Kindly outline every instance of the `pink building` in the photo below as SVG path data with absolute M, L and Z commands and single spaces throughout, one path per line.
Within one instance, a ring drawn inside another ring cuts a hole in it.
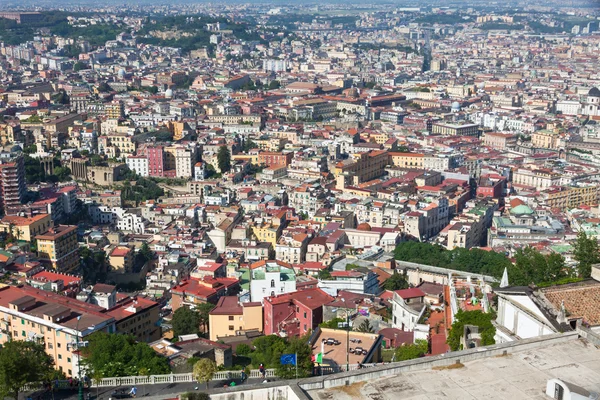
M 150 147 L 150 145 L 147 149 L 148 165 L 148 170 L 149 176 L 154 177 L 160 177 L 164 176 L 164 151 L 162 146 L 156 146 Z

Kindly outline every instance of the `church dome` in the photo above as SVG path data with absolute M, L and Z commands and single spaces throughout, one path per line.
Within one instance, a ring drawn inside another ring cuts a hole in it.
M 594 87 L 588 92 L 588 96 L 595 97 L 600 97 L 600 89 L 598 87 Z
M 510 212 L 513 215 L 531 215 L 534 213 L 532 209 L 526 205 L 522 204 L 511 209 Z
M 165 97 L 168 98 L 172 98 L 173 96 L 173 90 L 171 89 L 167 89 L 165 92 Z
M 367 223 L 362 223 L 357 226 L 357 230 L 364 231 L 370 231 L 372 230 L 371 226 Z

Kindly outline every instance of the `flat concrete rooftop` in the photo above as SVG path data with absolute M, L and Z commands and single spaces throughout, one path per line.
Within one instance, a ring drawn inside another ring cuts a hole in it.
M 309 391 L 308 395 L 314 400 L 397 399 L 431 400 L 436 399 L 487 399 L 508 399 L 515 400 L 526 399 L 547 400 L 544 391 L 548 379 L 555 378 L 580 386 L 592 392 L 600 393 L 600 349 L 583 339 L 575 339 L 532 349 L 512 352 L 505 356 L 490 357 L 464 362 L 464 366 L 408 371 L 370 381 L 358 382 L 348 386 Z

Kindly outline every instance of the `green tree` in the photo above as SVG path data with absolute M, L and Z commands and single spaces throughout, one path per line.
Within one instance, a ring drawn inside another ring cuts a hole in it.
M 324 328 L 337 329 L 338 329 L 338 324 L 341 323 L 345 323 L 346 319 L 337 317 L 328 321 L 320 323 L 319 326 Z
M 112 91 L 112 90 L 109 85 L 105 82 L 101 82 L 98 87 L 98 91 L 102 93 L 107 93 Z
M 4 343 L 0 353 L 0 394 L 3 398 L 8 397 L 19 398 L 19 393 L 23 390 L 25 385 L 40 382 L 48 378 L 54 370 L 52 369 L 53 362 L 50 356 L 46 354 L 43 344 L 28 341 L 14 340 Z
M 60 90 L 57 94 L 53 96 L 53 101 L 59 104 L 64 104 L 62 105 L 69 104 L 69 97 L 66 92 L 65 90 Z
M 308 332 L 306 335 L 299 337 L 290 337 L 285 345 L 282 353 L 277 353 L 277 357 L 274 361 L 276 368 L 276 372 L 277 376 L 286 379 L 291 379 L 296 377 L 296 371 L 299 378 L 307 377 L 312 375 L 313 363 L 311 359 L 312 355 L 312 350 L 308 342 L 310 336 Z M 297 366 L 287 364 L 285 365 L 280 364 L 280 358 L 282 354 L 295 354 L 297 357 Z
M 88 346 L 82 348 L 81 351 L 83 357 L 82 365 L 89 370 L 92 376 L 112 377 L 131 376 L 138 376 L 142 373 L 149 375 L 168 374 L 170 371 L 167 359 L 157 354 L 147 343 L 141 342 L 136 342 L 135 338 L 131 335 L 111 334 L 104 332 L 96 332 L 89 337 L 88 342 Z
M 242 343 L 236 347 L 236 354 L 240 356 L 247 356 L 251 354 L 252 353 L 252 349 L 251 348 L 248 344 Z
M 37 146 L 34 144 L 32 144 L 23 148 L 23 152 L 26 154 L 32 154 L 37 152 Z
M 357 328 L 356 331 L 361 332 L 368 333 L 372 333 L 375 331 L 374 330 L 369 320 L 370 319 L 364 319 Z
M 154 253 L 150 248 L 147 242 L 144 242 L 141 247 L 139 251 L 139 254 L 147 261 L 152 260 L 154 257 Z
M 71 170 L 67 167 L 63 167 L 59 166 L 54 168 L 54 174 L 58 179 L 61 182 L 63 182 L 71 180 Z
M 78 62 L 74 64 L 73 69 L 74 72 L 78 72 L 85 69 L 88 69 L 88 66 L 85 64 L 81 62 Z
M 231 167 L 231 154 L 228 147 L 226 146 L 221 146 L 218 151 L 217 155 L 217 159 L 219 170 L 220 168 L 221 173 L 226 173 L 230 171 Z
M 215 307 L 215 305 L 210 303 L 202 303 L 196 306 L 197 313 L 198 311 L 200 325 L 202 326 L 202 332 L 207 333 L 208 333 L 209 327 L 209 314 Z
M 185 306 L 182 306 L 175 311 L 172 318 L 172 324 L 175 338 L 182 335 L 193 334 L 201 334 L 199 329 L 201 321 L 200 318 L 200 313 Z
M 278 80 L 275 80 L 271 81 L 268 87 L 271 90 L 279 89 L 281 86 L 280 82 Z
M 208 390 L 208 382 L 212 379 L 214 375 L 217 370 L 217 367 L 215 362 L 207 358 L 202 358 L 194 365 L 193 370 L 193 377 L 199 382 L 206 382 L 206 387 Z
M 331 272 L 327 269 L 321 269 L 318 274 L 318 278 L 322 280 L 326 280 L 331 278 Z
M 591 274 L 591 269 L 592 265 L 600 262 L 600 252 L 597 240 L 592 237 L 588 237 L 584 231 L 580 231 L 575 242 L 573 244 L 573 254 L 575 259 L 578 263 L 578 272 L 580 277 L 589 278 Z
M 409 360 L 422 357 L 428 353 L 428 342 L 422 339 L 418 339 L 412 344 L 406 344 L 396 348 L 395 353 L 395 361 L 402 361 Z
M 404 276 L 405 275 L 399 274 L 395 269 L 393 275 L 384 282 L 384 289 L 393 291 L 408 288 L 408 282 Z
M 453 351 L 461 350 L 461 339 L 464 333 L 464 325 L 473 325 L 479 327 L 479 333 L 481 336 L 481 345 L 485 346 L 490 345 L 495 343 L 494 337 L 496 330 L 492 322 L 495 317 L 494 313 L 484 313 L 483 311 L 479 310 L 468 311 L 458 310 L 455 320 L 448 335 L 447 342 L 450 347 Z

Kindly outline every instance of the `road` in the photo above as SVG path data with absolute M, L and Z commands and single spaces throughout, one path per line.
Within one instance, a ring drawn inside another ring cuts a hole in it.
M 178 394 L 190 391 L 201 391 L 206 390 L 206 384 L 202 383 L 188 383 L 155 384 L 153 385 L 137 385 L 138 393 L 137 398 L 144 397 L 151 397 L 174 398 Z M 40 392 L 23 394 L 18 397 L 24 400 L 29 396 L 34 400 L 78 400 L 78 392 L 75 387 L 73 390 L 60 390 L 53 393 L 46 393 Z M 101 400 L 108 400 L 116 389 L 125 389 L 129 390 L 132 386 L 120 386 L 118 387 L 109 387 L 85 389 L 84 396 L 90 395 L 89 400 L 103 399 Z M 235 380 L 236 386 L 250 384 L 255 384 L 259 383 L 263 380 L 259 378 L 250 378 L 245 383 L 241 383 L 239 379 L 234 379 L 227 381 L 219 381 L 217 380 L 209 382 L 209 389 L 222 388 L 225 384 L 229 384 Z M 277 381 L 277 378 L 269 378 L 269 382 Z

